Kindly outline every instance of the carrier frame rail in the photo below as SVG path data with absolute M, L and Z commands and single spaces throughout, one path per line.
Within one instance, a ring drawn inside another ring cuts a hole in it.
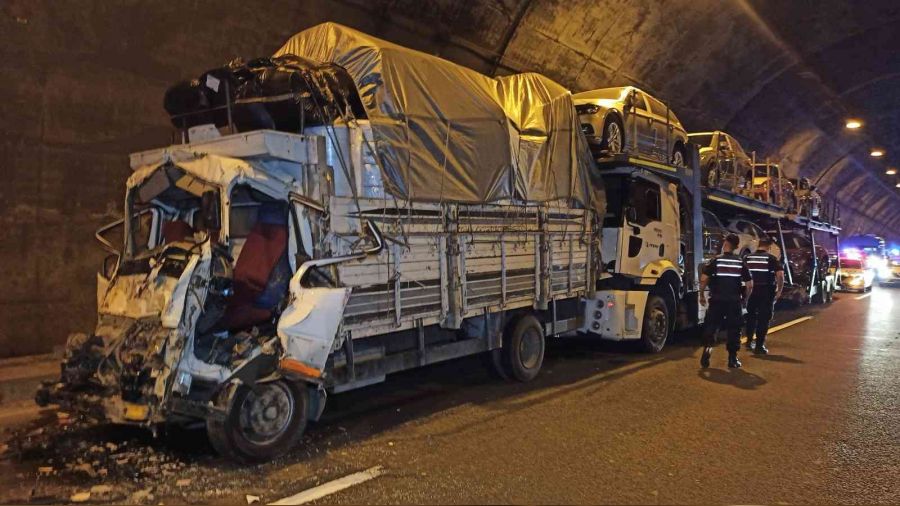
M 331 351 L 325 370 L 326 386 L 335 393 L 382 382 L 387 374 L 501 348 L 506 322 L 519 314 L 532 313 L 541 322 L 545 337 L 556 337 L 573 333 L 583 325 L 583 299 L 593 293 L 598 263 L 592 211 L 562 202 L 475 204 L 401 201 L 390 198 L 367 198 L 331 197 L 329 207 L 331 251 L 338 253 L 359 239 L 360 222 L 371 221 L 379 227 L 386 242 L 382 252 L 362 260 L 336 266 L 335 272 L 340 284 L 353 288 L 343 316 L 342 330 Z
M 714 211 L 724 211 L 735 216 L 750 215 L 758 219 L 763 218 L 773 223 L 775 233 L 775 237 L 782 252 L 782 261 L 785 271 L 787 286 L 795 286 L 794 277 L 787 255 L 787 249 L 784 237 L 784 229 L 804 230 L 811 243 L 813 263 L 813 274 L 808 286 L 803 287 L 807 299 L 812 300 L 820 289 L 820 284 L 829 280 L 818 280 L 818 258 L 815 252 L 816 241 L 814 231 L 824 232 L 834 237 L 839 242 L 840 226 L 821 219 L 795 214 L 780 206 L 745 195 L 714 187 L 702 186 L 703 199 Z M 838 260 L 834 277 L 839 278 L 840 266 Z M 836 205 L 828 216 L 838 215 Z

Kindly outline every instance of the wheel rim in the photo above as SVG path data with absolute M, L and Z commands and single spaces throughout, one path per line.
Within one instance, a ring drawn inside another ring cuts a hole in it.
M 620 127 L 616 121 L 610 121 L 607 125 L 606 130 L 607 146 L 610 151 L 614 153 L 622 153 L 622 135 Z
M 673 165 L 678 166 L 683 166 L 684 164 L 684 159 L 683 155 L 680 150 L 677 150 L 673 153 L 672 160 Z
M 658 306 L 653 306 L 649 311 L 647 325 L 648 336 L 654 344 L 658 344 L 664 342 L 668 331 L 668 320 L 666 312 Z
M 533 369 L 538 366 L 541 355 L 541 337 L 536 329 L 530 328 L 523 333 L 519 343 L 519 358 L 522 366 L 527 369 Z
M 250 390 L 240 406 L 240 418 L 239 422 L 241 431 L 249 441 L 261 445 L 269 444 L 275 441 L 287 430 L 294 415 L 295 405 L 293 396 L 286 385 L 279 381 L 256 386 L 256 392 Z

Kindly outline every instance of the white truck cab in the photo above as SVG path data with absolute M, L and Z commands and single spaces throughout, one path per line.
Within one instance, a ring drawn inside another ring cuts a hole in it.
M 608 201 L 602 225 L 601 252 L 604 270 L 594 299 L 587 301 L 583 331 L 611 340 L 638 340 L 645 351 L 656 352 L 662 349 L 679 319 L 686 325 L 698 323 L 698 315 L 695 290 L 701 249 L 696 242 L 701 238 L 699 214 L 699 187 L 693 170 L 628 158 L 599 161 Z

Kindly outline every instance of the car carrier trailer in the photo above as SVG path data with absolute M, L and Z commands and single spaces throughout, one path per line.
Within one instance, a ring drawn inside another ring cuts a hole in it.
M 832 260 L 819 254 L 816 247 L 822 242 L 833 241 L 835 252 L 839 251 L 840 215 L 836 202 L 824 202 L 814 213 L 811 206 L 801 207 L 786 199 L 769 198 L 761 200 L 740 192 L 718 187 L 706 187 L 702 189 L 704 205 L 725 220 L 743 217 L 762 224 L 767 233 L 775 240 L 780 249 L 785 270 L 785 287 L 782 294 L 782 299 L 798 304 L 831 302 L 839 280 L 839 259 Z M 786 233 L 797 234 L 804 239 L 811 260 L 806 272 L 797 272 L 789 254 L 785 238 Z M 753 163 L 756 171 L 761 167 L 768 181 L 776 180 L 773 186 L 779 186 L 783 179 L 776 165 L 767 161 L 759 164 Z M 775 194 L 780 197 L 783 192 L 779 189 Z M 825 261 L 829 265 L 820 265 Z

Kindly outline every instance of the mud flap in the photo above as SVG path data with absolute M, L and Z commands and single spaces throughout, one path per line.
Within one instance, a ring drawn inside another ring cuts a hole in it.
M 277 330 L 284 352 L 282 360 L 283 368 L 285 363 L 293 364 L 292 370 L 306 376 L 319 377 L 326 364 L 343 317 L 343 313 L 350 294 L 350 288 L 303 288 L 292 279 L 291 286 L 292 300 L 279 319 Z

